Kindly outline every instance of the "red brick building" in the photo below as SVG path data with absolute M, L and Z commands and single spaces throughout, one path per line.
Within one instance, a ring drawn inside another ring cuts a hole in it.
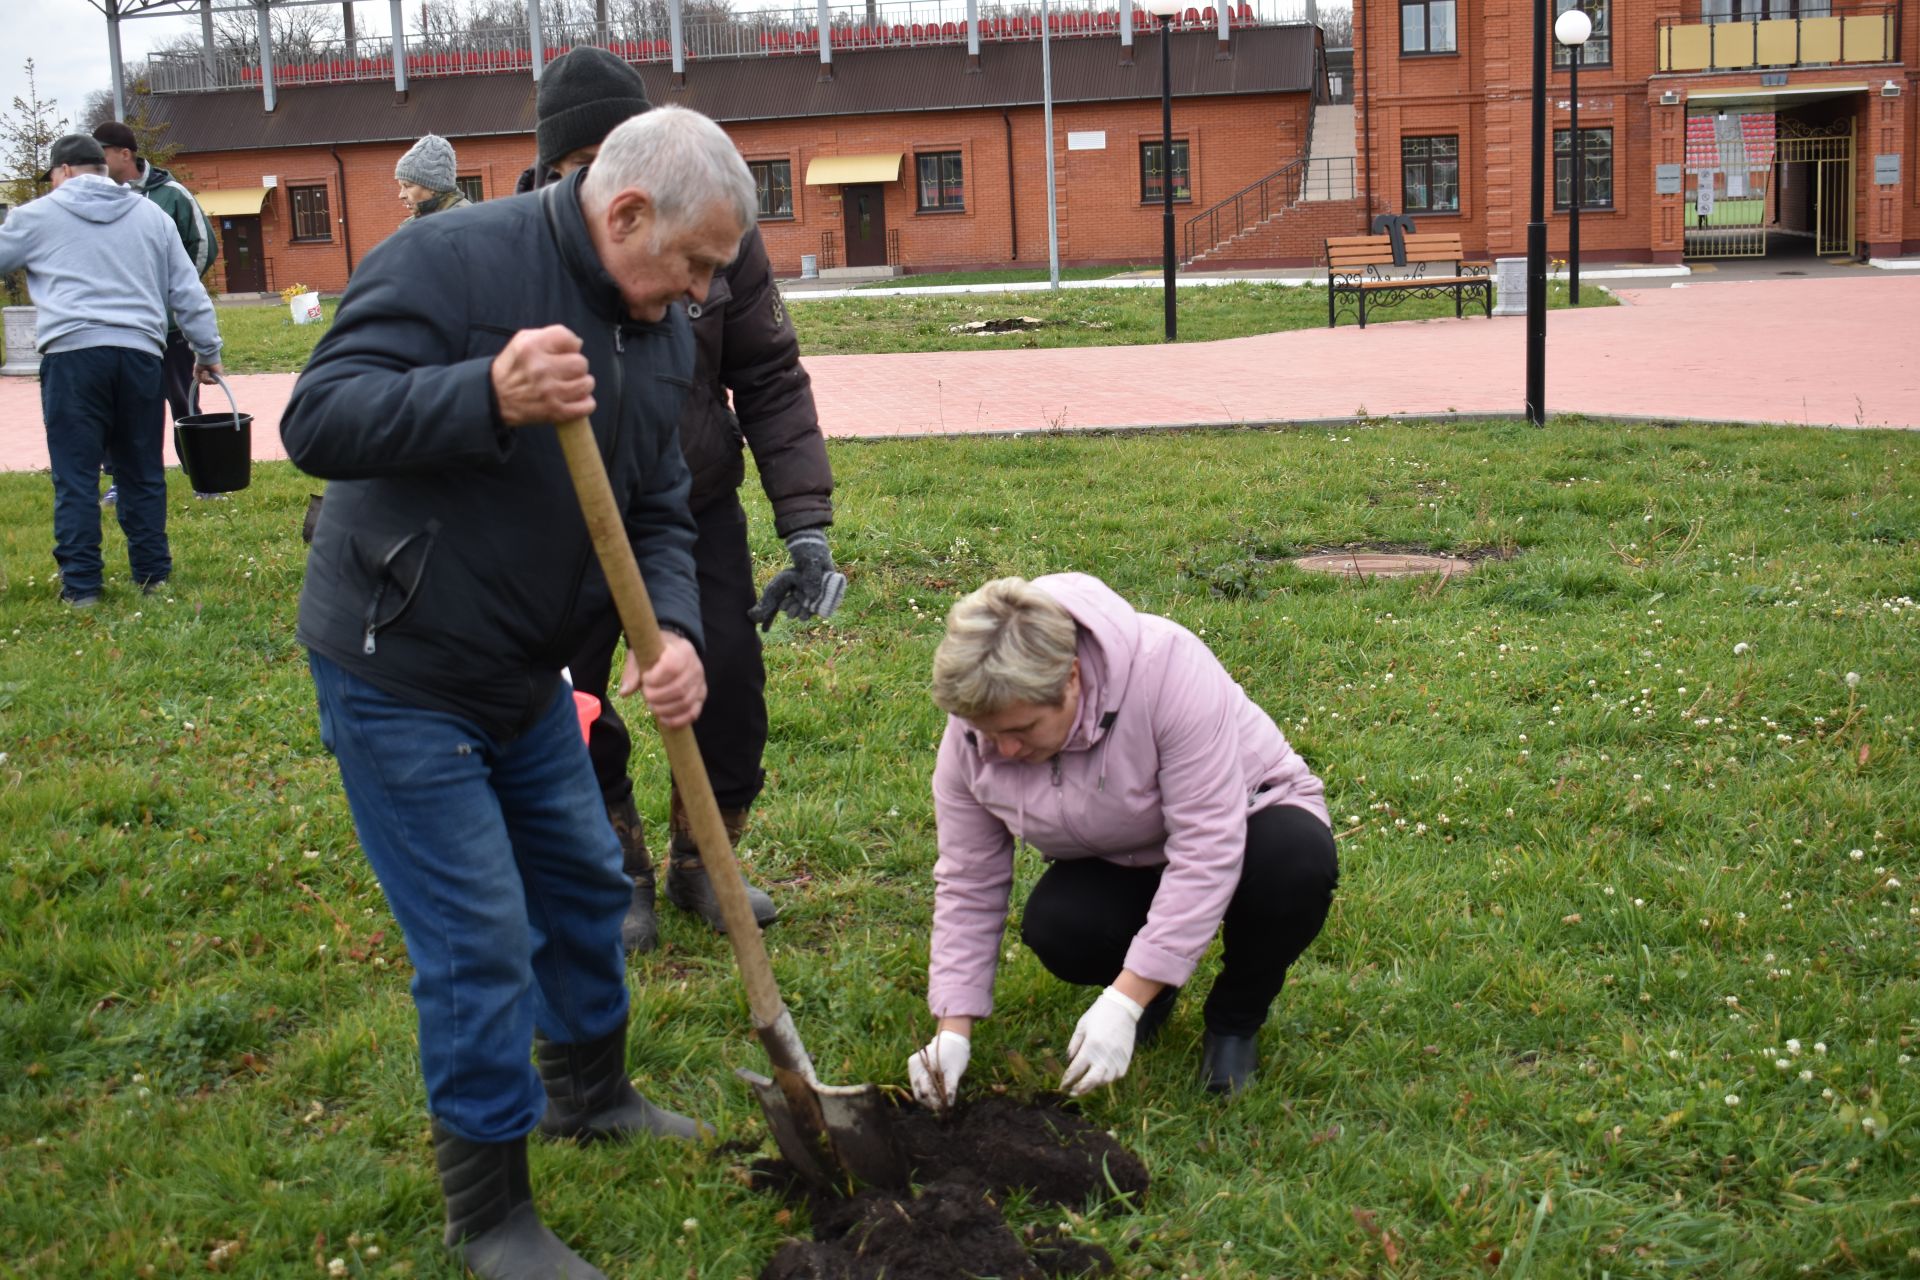
M 823 266 L 894 265 L 909 270 L 1046 264 L 1048 251 L 1040 44 L 1029 38 L 981 41 L 977 56 L 957 42 L 836 50 L 830 77 L 806 54 L 688 59 L 681 75 L 656 58 L 634 58 L 653 102 L 684 104 L 716 118 L 733 137 L 761 183 L 763 232 L 777 272 L 799 274 L 805 254 Z M 228 293 L 277 289 L 296 283 L 332 291 L 404 217 L 391 173 L 398 157 L 421 134 L 438 133 L 455 143 L 461 183 L 475 199 L 506 197 L 534 155 L 534 80 L 524 71 L 482 67 L 411 79 L 405 92 L 378 78 L 300 85 L 300 68 L 283 68 L 271 112 L 257 89 L 156 93 L 152 113 L 182 150 L 174 166 L 214 217 L 222 235 L 221 286 Z M 1051 41 L 1060 254 L 1064 264 L 1158 264 L 1161 250 L 1160 34 L 1141 31 L 1131 47 L 1096 20 Z M 1318 27 L 1302 22 L 1262 25 L 1244 7 L 1230 27 L 1196 11 L 1172 35 L 1176 204 L 1183 220 L 1304 158 L 1326 79 Z M 1349 202 L 1339 229 L 1357 230 L 1358 204 Z M 1318 243 L 1293 247 L 1292 260 L 1312 260 Z
M 1579 122 L 1587 152 L 1581 199 L 1582 258 L 1586 260 L 1651 261 L 1806 254 L 1885 257 L 1920 251 L 1919 0 L 1582 0 L 1595 28 L 1579 76 Z M 1458 228 L 1471 254 L 1523 255 L 1530 202 L 1531 39 L 1533 5 L 1527 0 L 1356 0 L 1358 143 L 1369 208 L 1412 213 L 1423 231 Z M 1550 251 L 1563 256 L 1572 179 L 1569 74 L 1564 51 L 1556 51 L 1548 104 L 1554 151 Z M 1576 0 L 1556 0 L 1556 14 Z

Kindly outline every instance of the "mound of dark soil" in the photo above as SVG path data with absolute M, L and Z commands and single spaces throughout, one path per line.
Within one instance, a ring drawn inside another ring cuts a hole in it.
M 756 1166 L 756 1183 L 788 1196 L 806 1200 L 814 1226 L 815 1241 L 789 1241 L 761 1272 L 761 1280 L 961 1280 L 984 1276 L 1018 1280 L 1105 1275 L 1113 1269 L 1107 1251 L 1055 1231 L 1031 1233 L 1025 1242 L 1006 1225 L 997 1200 L 1019 1189 L 1046 1203 L 1077 1206 L 1096 1196 L 1143 1196 L 1150 1182 L 1142 1161 L 1079 1115 L 1050 1106 L 995 1098 L 982 1101 L 947 1119 L 910 1104 L 895 1113 L 896 1132 L 921 1193 L 908 1198 L 870 1188 L 849 1199 L 824 1195 L 800 1182 L 782 1160 Z

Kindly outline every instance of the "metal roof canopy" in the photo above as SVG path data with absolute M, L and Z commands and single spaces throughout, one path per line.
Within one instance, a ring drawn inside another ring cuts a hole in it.
M 1690 109 L 1695 103 L 1710 105 L 1716 109 L 1732 106 L 1779 106 L 1782 99 L 1793 105 L 1871 92 L 1871 87 L 1865 84 L 1825 84 L 1805 87 L 1752 87 L 1689 93 L 1686 102 Z
M 810 161 L 803 184 L 811 186 L 864 183 L 890 183 L 898 181 L 904 152 L 891 152 L 837 156 L 820 156 Z
M 260 211 L 272 188 L 259 187 L 199 192 L 195 197 L 205 213 L 211 218 L 257 215 Z

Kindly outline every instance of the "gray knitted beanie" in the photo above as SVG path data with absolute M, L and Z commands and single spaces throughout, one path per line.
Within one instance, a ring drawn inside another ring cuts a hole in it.
M 395 176 L 397 181 L 409 182 L 435 192 L 451 192 L 456 189 L 457 169 L 454 149 L 448 141 L 438 135 L 428 134 L 407 151 L 396 165 Z

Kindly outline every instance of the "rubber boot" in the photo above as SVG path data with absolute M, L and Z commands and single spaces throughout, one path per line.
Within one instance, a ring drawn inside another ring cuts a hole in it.
M 622 850 L 622 870 L 633 882 L 632 897 L 621 927 L 622 950 L 628 955 L 649 952 L 658 945 L 658 926 L 655 907 L 656 877 L 645 842 L 642 821 L 630 796 L 608 808 L 608 817 Z
M 616 1030 L 594 1041 L 562 1045 L 535 1034 L 535 1063 L 548 1098 L 548 1107 L 538 1127 L 543 1136 L 587 1144 L 599 1140 L 626 1141 L 641 1134 L 692 1140 L 709 1131 L 689 1118 L 658 1107 L 639 1094 L 625 1074 L 627 1026 L 624 1020 Z
M 677 790 L 672 798 L 671 817 L 670 857 L 666 880 L 666 896 L 676 906 L 700 916 L 715 930 L 723 934 L 727 931 L 719 903 L 710 883 Z M 778 910 L 770 897 L 747 881 L 742 870 L 742 879 L 755 920 L 763 929 L 778 920 Z M 749 811 L 721 809 L 721 814 L 730 844 L 737 850 Z
M 1254 1083 L 1258 1061 L 1256 1037 L 1227 1035 L 1208 1030 L 1203 1037 L 1201 1073 L 1204 1087 L 1210 1092 L 1232 1095 L 1239 1092 Z
M 432 1126 L 434 1149 L 446 1207 L 445 1243 L 468 1271 L 484 1280 L 606 1280 L 604 1273 L 590 1265 L 541 1222 L 531 1196 L 525 1137 L 502 1143 L 478 1143 L 462 1139 L 436 1122 Z

